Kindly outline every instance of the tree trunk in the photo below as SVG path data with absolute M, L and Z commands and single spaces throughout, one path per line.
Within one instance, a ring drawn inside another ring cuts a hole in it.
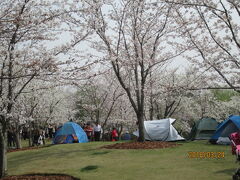
M 106 141 L 105 138 L 105 127 L 102 126 L 102 130 L 101 134 L 102 138 L 102 141 Z
M 18 130 L 16 133 L 16 147 L 17 149 L 21 149 L 22 148 L 21 143 L 21 138 L 20 133 Z
M 149 74 L 150 76 L 150 101 L 149 116 L 149 120 L 153 120 L 154 111 L 153 98 L 153 85 L 152 78 L 152 74 L 151 70 Z
M 30 129 L 29 131 L 29 135 L 28 133 L 29 142 L 28 140 L 29 144 L 29 147 L 33 146 L 32 145 L 32 134 Z
M 100 111 L 101 110 L 97 109 L 96 116 L 96 123 L 99 124 L 100 124 L 100 119 L 99 121 L 100 117 Z
M 143 113 L 140 112 L 137 116 L 138 124 L 139 134 L 138 141 L 140 142 L 144 142 L 145 141 L 145 137 L 143 136 L 145 136 L 144 119 Z
M 6 132 L 0 125 L 0 178 L 1 178 L 5 176 L 6 176 L 7 172 L 7 159 L 6 152 L 7 146 L 6 139 L 7 135 L 6 137 Z
M 150 97 L 150 102 L 149 115 L 149 120 L 153 120 L 154 110 L 153 102 L 153 98 L 151 94 Z
M 16 148 L 19 149 L 23 148 L 21 146 L 21 141 L 20 130 L 21 128 L 19 124 L 17 122 L 19 121 L 16 121 L 15 124 L 15 139 L 14 139 L 16 144 Z
M 123 124 L 121 123 L 118 131 L 119 139 L 119 140 L 123 140 L 121 139 L 123 128 Z
M 32 126 L 30 121 L 29 123 L 29 129 L 28 133 L 29 143 L 29 147 L 30 147 L 33 145 L 32 138 L 33 140 L 32 135 Z

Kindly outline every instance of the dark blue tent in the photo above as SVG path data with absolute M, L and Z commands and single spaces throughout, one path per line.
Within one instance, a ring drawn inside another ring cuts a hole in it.
M 130 133 L 126 133 L 122 135 L 121 140 L 131 140 L 131 134 Z
M 220 124 L 218 126 L 215 132 L 212 137 L 211 136 L 210 142 L 215 143 L 217 142 L 215 141 L 217 141 L 219 137 L 229 137 L 231 133 L 235 132 L 240 131 L 240 116 L 232 115 L 230 116 L 224 121 Z
M 73 122 L 67 122 L 60 128 L 57 131 L 54 138 L 53 143 L 56 144 L 75 143 L 73 142 L 81 143 L 88 142 L 88 139 L 86 134 L 82 128 L 77 124 Z

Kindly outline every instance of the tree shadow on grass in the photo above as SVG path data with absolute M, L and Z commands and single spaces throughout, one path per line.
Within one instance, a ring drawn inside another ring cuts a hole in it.
M 96 165 L 90 165 L 88 166 L 87 166 L 83 168 L 81 168 L 81 172 L 87 172 L 98 169 L 100 167 Z
M 91 154 L 93 155 L 102 155 L 110 153 L 110 151 L 105 151 L 103 152 L 95 152 Z
M 231 176 L 232 175 L 235 173 L 236 169 L 232 168 L 230 169 L 225 169 L 218 171 L 217 171 L 214 173 L 221 174 L 226 174 Z

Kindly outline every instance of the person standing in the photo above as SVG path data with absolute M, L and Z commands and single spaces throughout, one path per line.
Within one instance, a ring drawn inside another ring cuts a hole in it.
M 42 140 L 42 144 L 45 145 L 45 143 L 46 133 L 44 129 L 41 131 Z
M 53 138 L 53 126 L 51 125 L 49 125 L 48 130 L 49 135 L 48 136 L 49 138 Z
M 12 131 L 9 130 L 7 133 L 8 147 L 8 148 L 12 148 L 13 146 L 14 140 L 14 136 L 12 132 Z
M 40 144 L 38 144 L 39 140 L 40 133 L 38 129 L 35 129 L 33 132 L 33 142 L 32 146 L 38 145 L 37 146 Z
M 112 141 L 118 141 L 118 133 L 116 128 L 113 128 L 112 133 L 111 131 Z
M 93 133 L 93 129 L 88 122 L 87 125 L 84 129 L 85 132 L 87 136 L 89 141 L 93 140 L 92 139 Z
M 100 137 L 102 129 L 100 124 L 97 122 L 96 123 L 94 127 L 94 140 L 96 141 L 100 141 Z

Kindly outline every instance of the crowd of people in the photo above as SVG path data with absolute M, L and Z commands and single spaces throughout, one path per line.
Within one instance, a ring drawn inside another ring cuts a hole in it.
M 87 136 L 89 141 L 100 141 L 102 133 L 102 128 L 100 124 L 98 123 L 94 123 L 96 124 L 92 125 L 89 123 L 85 124 L 87 125 L 83 125 L 83 128 Z M 118 133 L 116 128 L 113 128 L 111 132 L 111 140 L 114 141 L 118 141 Z
M 55 132 L 62 126 L 57 127 L 53 125 L 50 125 L 46 128 L 31 128 L 23 127 L 20 132 L 20 137 L 25 140 L 30 138 L 31 145 L 34 146 L 45 145 L 45 139 L 47 138 L 51 139 L 54 138 Z M 88 123 L 83 125 L 82 126 L 82 127 L 85 132 L 87 136 L 89 141 L 99 141 L 104 138 L 103 137 L 103 131 L 101 125 L 97 123 L 92 124 Z M 12 129 L 8 131 L 7 135 L 8 147 L 11 148 L 15 148 L 16 146 L 16 133 Z M 118 132 L 116 128 L 112 128 L 112 131 L 108 133 L 109 138 L 106 139 L 113 141 L 118 141 L 119 137 Z
M 31 145 L 32 146 L 45 145 L 45 139 L 48 138 L 53 138 L 56 131 L 56 127 L 52 125 L 50 125 L 46 128 L 40 128 L 42 127 L 35 128 L 31 128 L 23 126 L 20 131 L 20 138 L 22 138 L 24 140 L 30 139 Z M 8 148 L 16 148 L 16 133 L 14 128 L 10 128 L 7 132 L 7 140 Z

